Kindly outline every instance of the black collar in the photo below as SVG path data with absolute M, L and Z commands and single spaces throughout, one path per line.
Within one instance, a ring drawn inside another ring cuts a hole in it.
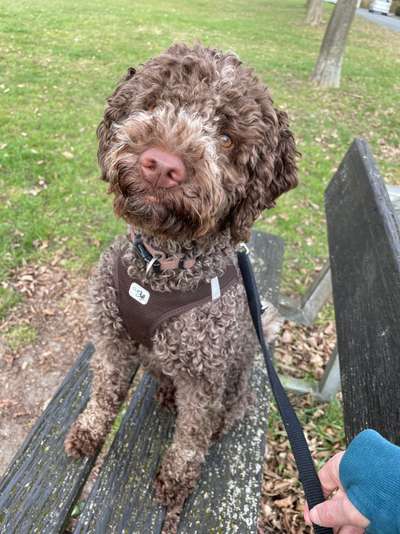
M 141 234 L 135 234 L 133 241 L 134 250 L 137 254 L 143 261 L 146 267 L 146 273 L 151 269 L 157 273 L 161 272 L 161 266 L 159 260 L 154 256 L 150 252 L 146 247 L 143 241 Z

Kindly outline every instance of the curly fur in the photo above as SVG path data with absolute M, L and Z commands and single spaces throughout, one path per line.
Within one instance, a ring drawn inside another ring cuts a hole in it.
M 92 364 L 93 373 L 92 396 L 85 410 L 71 428 L 65 442 L 66 452 L 72 456 L 91 455 L 103 443 L 120 404 L 127 392 L 131 368 L 139 362 L 160 381 L 158 399 L 178 413 L 173 441 L 166 453 L 155 483 L 156 496 L 169 509 L 164 532 L 174 532 L 183 503 L 194 487 L 211 441 L 227 431 L 244 416 L 251 402 L 248 380 L 256 347 L 243 287 L 239 283 L 227 291 L 220 299 L 197 308 L 161 325 L 154 337 L 151 351 L 132 340 L 125 331 L 119 312 L 113 278 L 114 257 L 119 253 L 130 277 L 147 282 L 153 291 L 194 290 L 200 281 L 222 275 L 228 263 L 234 261 L 234 248 L 237 243 L 248 238 L 251 226 L 265 208 L 271 208 L 278 196 L 296 185 L 296 148 L 285 113 L 275 109 L 268 91 L 251 69 L 244 67 L 234 53 L 226 54 L 197 45 L 193 49 L 179 43 L 138 68 L 130 69 L 110 98 L 103 119 L 98 127 L 99 147 L 98 157 L 103 179 L 109 183 L 109 191 L 114 194 L 115 213 L 140 230 L 153 245 L 170 256 L 181 254 L 197 259 L 192 270 L 166 270 L 146 278 L 145 267 L 134 251 L 131 241 L 125 236 L 118 238 L 103 254 L 90 285 L 91 306 L 96 350 Z M 186 181 L 170 189 L 154 188 L 142 178 L 139 158 L 145 149 L 156 147 L 181 157 L 186 170 Z

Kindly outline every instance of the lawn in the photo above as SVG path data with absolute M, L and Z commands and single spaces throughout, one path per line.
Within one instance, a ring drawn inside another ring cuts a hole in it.
M 41 0 L 0 2 L 0 51 L 3 66 L 0 77 L 0 284 L 21 261 L 46 261 L 62 249 L 67 267 L 86 270 L 96 259 L 100 251 L 123 225 L 112 216 L 105 185 L 97 177 L 95 129 L 101 117 L 105 100 L 127 67 L 143 62 L 175 41 L 201 41 L 208 45 L 236 51 L 244 61 L 253 66 L 270 87 L 277 105 L 288 111 L 302 157 L 300 164 L 300 186 L 280 201 L 277 209 L 265 213 L 261 226 L 282 236 L 287 242 L 285 288 L 293 292 L 302 291 L 310 273 L 325 258 L 327 253 L 323 203 L 323 190 L 354 136 L 364 136 L 370 143 L 387 182 L 400 183 L 400 171 L 396 164 L 400 135 L 397 97 L 400 87 L 398 74 L 400 36 L 386 31 L 357 18 L 351 32 L 343 73 L 342 87 L 338 90 L 319 90 L 308 81 L 324 30 L 304 27 L 304 0 L 253 0 L 178 2 L 174 0 L 140 2 L 93 0 L 85 2 L 55 0 L 50 3 Z M 0 309 L 3 313 L 19 299 L 0 286 Z M 331 6 L 325 5 L 325 19 L 329 16 Z
M 235 50 L 244 61 L 253 66 L 269 86 L 277 106 L 288 111 L 301 154 L 299 187 L 279 200 L 277 208 L 264 214 L 259 226 L 284 238 L 286 242 L 284 289 L 290 293 L 301 293 L 314 272 L 327 258 L 327 249 L 323 199 L 324 189 L 354 137 L 361 136 L 368 140 L 386 182 L 400 184 L 399 71 L 400 34 L 392 33 L 356 17 L 350 34 L 340 89 L 320 90 L 308 80 L 316 59 L 325 26 L 316 29 L 304 26 L 305 0 L 225 0 L 182 2 L 175 0 L 136 2 L 129 0 L 68 0 L 0 1 L 0 319 L 21 300 L 21 295 L 4 283 L 22 263 L 51 263 L 55 257 L 62 257 L 61 266 L 84 277 L 103 248 L 125 226 L 114 218 L 105 184 L 98 179 L 95 129 L 102 115 L 105 100 L 127 68 L 143 62 L 175 41 L 202 42 L 209 46 Z M 339 403 L 321 408 L 307 399 L 301 406 L 303 422 L 318 435 L 317 447 L 326 455 L 344 443 Z M 36 332 L 25 325 L 8 332 L 7 344 L 14 347 L 35 340 Z M 281 442 L 280 431 L 274 430 L 271 438 L 273 443 Z M 325 23 L 333 7 L 325 5 Z M 276 428 L 277 416 L 273 411 L 270 424 Z M 282 474 L 291 481 L 290 471 Z

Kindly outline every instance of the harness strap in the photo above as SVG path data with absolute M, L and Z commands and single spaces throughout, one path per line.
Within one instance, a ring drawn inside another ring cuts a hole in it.
M 131 278 L 122 260 L 121 253 L 115 256 L 113 275 L 116 292 L 116 298 L 120 316 L 126 331 L 131 338 L 151 349 L 153 345 L 153 337 L 161 323 L 165 322 L 204 304 L 217 300 L 234 285 L 240 283 L 240 276 L 233 262 L 228 264 L 222 276 L 213 278 L 209 281 L 205 280 L 200 281 L 196 288 L 190 291 L 185 291 L 178 289 L 167 291 L 158 291 L 152 290 L 150 284 L 140 279 Z
M 242 274 L 250 311 L 255 329 L 261 346 L 272 390 L 290 442 L 305 495 L 310 510 L 325 500 L 323 494 L 321 486 L 301 425 L 282 385 L 272 362 L 272 356 L 264 338 L 261 319 L 262 309 L 254 274 L 249 257 L 248 252 L 239 251 L 237 255 L 240 269 Z M 333 534 L 333 529 L 319 526 L 314 524 L 314 533 L 319 534 Z

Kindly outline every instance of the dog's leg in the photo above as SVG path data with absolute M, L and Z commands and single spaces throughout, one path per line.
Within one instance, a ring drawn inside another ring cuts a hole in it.
M 116 300 L 112 270 L 113 261 L 115 252 L 113 246 L 103 254 L 95 275 L 91 281 L 90 289 L 91 305 L 91 314 L 94 342 L 96 351 L 91 360 L 92 380 L 91 397 L 86 408 L 71 427 L 65 439 L 65 449 L 67 454 L 74 457 L 93 455 L 98 448 L 103 444 L 111 425 L 128 390 L 133 369 L 136 364 L 139 345 L 129 338 L 120 321 Z
M 160 403 L 161 406 L 173 412 L 177 411 L 176 410 L 175 395 L 175 387 L 171 378 L 164 375 L 160 376 L 156 376 L 159 381 L 159 386 L 155 396 L 156 400 Z
M 95 341 L 96 351 L 91 366 L 93 376 L 91 397 L 85 409 L 71 427 L 65 439 L 65 449 L 67 454 L 74 457 L 87 456 L 92 456 L 104 442 L 107 435 L 129 388 L 132 369 L 136 362 L 134 357 L 135 353 L 129 341 L 121 339 L 107 340 Z
M 219 439 L 221 435 L 231 430 L 235 423 L 243 419 L 246 414 L 254 403 L 254 396 L 249 385 L 250 374 L 252 369 L 254 357 L 254 352 L 249 352 L 245 350 L 241 353 L 243 357 L 230 368 L 227 378 L 223 401 L 224 409 L 224 417 L 220 427 L 213 436 L 213 440 Z
M 222 398 L 223 388 L 220 383 L 211 383 L 204 380 L 191 380 L 187 377 L 176 383 L 176 402 L 178 411 L 173 442 L 165 454 L 155 484 L 156 496 L 159 501 L 168 507 L 168 512 L 164 526 L 163 532 L 170 533 L 175 531 L 182 505 L 195 486 L 200 474 L 202 464 L 211 442 L 211 438 L 222 410 Z

